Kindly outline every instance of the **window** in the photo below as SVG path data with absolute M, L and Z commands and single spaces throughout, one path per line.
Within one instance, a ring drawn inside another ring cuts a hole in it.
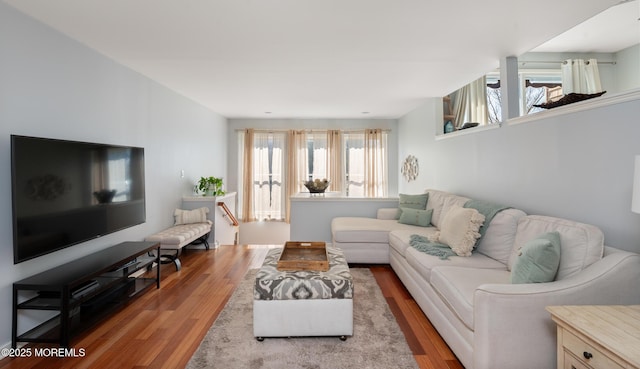
M 562 85 L 562 79 L 560 71 L 548 70 L 527 70 L 519 72 L 520 97 L 520 115 L 526 115 L 540 111 L 545 109 L 534 106 L 548 102 L 555 101 L 563 96 Z M 487 104 L 489 119 L 489 123 L 497 123 L 502 120 L 501 99 L 500 82 L 498 74 L 491 73 L 487 75 Z
M 284 198 L 283 193 L 284 167 L 285 133 L 264 133 L 256 132 L 254 138 L 253 159 L 253 197 L 254 217 L 258 220 L 280 220 L 284 218 Z
M 365 193 L 364 178 L 365 180 L 364 169 L 364 133 L 346 133 L 344 136 L 345 160 L 345 188 L 346 196 L 359 197 L 364 197 Z
M 387 133 L 379 129 L 370 129 L 363 132 L 346 133 L 344 136 L 345 160 L 345 190 L 347 196 L 356 197 L 383 197 L 387 196 L 388 190 L 388 164 Z
M 308 180 L 321 179 L 326 179 L 330 178 L 328 171 L 328 159 L 327 136 L 327 132 L 316 132 L 307 134 L 308 164 Z
M 383 197 L 387 195 L 387 132 L 380 130 L 365 130 L 367 131 L 345 132 L 342 136 L 342 150 L 335 154 L 341 158 L 332 158 L 330 152 L 328 141 L 328 135 L 326 131 L 315 131 L 306 135 L 308 165 L 307 176 L 308 180 L 321 179 L 327 178 L 333 183 L 339 182 L 345 186 L 335 186 L 332 188 L 344 188 L 344 195 L 351 197 Z M 330 175 L 330 164 L 334 159 L 343 160 L 344 171 L 335 175 Z
M 242 204 L 240 214 L 243 221 L 260 220 L 288 220 L 287 210 L 289 197 L 302 189 L 302 181 L 328 178 L 331 184 L 328 190 L 342 192 L 345 196 L 362 197 L 387 197 L 388 178 L 387 165 L 387 133 L 379 129 L 373 129 L 346 133 L 334 130 L 306 132 L 300 131 L 278 132 L 259 132 L 249 129 L 239 134 L 239 200 Z

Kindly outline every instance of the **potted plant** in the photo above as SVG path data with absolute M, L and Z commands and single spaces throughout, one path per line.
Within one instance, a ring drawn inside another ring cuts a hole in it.
M 197 188 L 202 194 L 202 196 L 218 196 L 223 195 L 226 193 L 222 189 L 223 183 L 223 179 L 221 178 L 211 176 L 209 177 L 201 177 L 198 183 Z

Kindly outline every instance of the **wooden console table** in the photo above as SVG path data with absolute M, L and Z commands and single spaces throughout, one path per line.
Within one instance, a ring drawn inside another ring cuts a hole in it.
M 640 305 L 626 306 L 557 306 L 547 307 L 557 325 L 557 369 L 605 369 L 640 368 Z
M 68 347 L 73 334 L 85 329 L 105 317 L 112 309 L 154 286 L 160 289 L 160 244 L 156 242 L 126 242 L 97 252 L 14 283 L 13 291 L 12 345 L 14 349 L 18 342 L 33 342 L 56 343 L 63 347 Z M 31 310 L 50 311 L 53 316 L 24 333 L 18 333 L 18 315 L 20 310 Z M 155 265 L 156 271 L 153 279 L 149 275 Z

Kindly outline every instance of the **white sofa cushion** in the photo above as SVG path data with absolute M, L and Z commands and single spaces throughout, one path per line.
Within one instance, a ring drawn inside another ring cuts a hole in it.
M 331 226 L 333 241 L 343 243 L 355 242 L 356 243 L 389 243 L 389 232 L 393 230 L 411 230 L 425 227 L 401 224 L 395 219 L 391 220 L 379 219 L 360 217 L 338 217 L 332 219 Z
M 343 252 L 348 263 L 375 264 L 390 264 L 389 253 L 389 245 L 385 243 L 357 243 L 353 242 L 343 243 L 334 242 L 333 246 L 341 249 Z
M 433 234 L 438 230 L 434 227 L 421 227 L 411 230 L 395 230 L 389 233 L 389 243 L 390 247 L 397 251 L 400 255 L 405 256 L 405 251 L 410 245 L 410 237 L 415 234 L 423 236 L 428 238 L 428 237 Z
M 489 284 L 510 284 L 510 273 L 504 269 L 484 269 L 457 267 L 440 266 L 433 269 L 431 273 L 431 285 L 468 329 L 474 330 L 474 294 L 476 290 L 480 285 Z
M 445 260 L 440 259 L 439 257 L 427 254 L 423 252 L 419 251 L 412 247 L 407 247 L 404 253 L 407 263 L 411 266 L 428 282 L 430 281 L 432 269 L 441 266 L 456 266 L 469 268 L 490 269 L 496 269 L 507 270 L 505 265 L 485 255 L 478 253 L 474 253 L 468 257 L 452 256 Z
M 436 190 L 426 190 L 429 194 L 426 210 L 433 209 L 432 218 L 431 223 L 436 227 L 440 228 L 443 218 L 446 213 L 452 206 L 457 205 L 462 207 L 469 199 L 465 197 L 455 195 L 447 192 Z
M 527 214 L 519 209 L 510 208 L 501 211 L 496 214 L 491 221 L 484 235 L 476 247 L 476 251 L 484 254 L 506 265 L 509 261 L 515 240 L 515 236 L 519 220 Z
M 529 241 L 545 233 L 556 231 L 560 233 L 561 246 L 560 259 L 560 265 L 555 280 L 561 280 L 576 274 L 588 266 L 602 258 L 604 247 L 604 236 L 601 230 L 595 226 L 559 218 L 536 215 L 528 215 L 520 219 L 516 232 L 514 245 L 508 265 L 509 271 L 513 267 L 517 254 L 517 249 Z
M 399 215 L 399 208 L 381 208 L 377 210 L 377 219 L 391 220 L 398 219 Z

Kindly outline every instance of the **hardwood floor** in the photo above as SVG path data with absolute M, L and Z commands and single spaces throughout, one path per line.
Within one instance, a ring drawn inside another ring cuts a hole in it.
M 125 306 L 109 318 L 74 339 L 71 345 L 79 355 L 82 348 L 86 354 L 82 357 L 53 358 L 49 357 L 7 358 L 0 361 L 0 369 L 9 368 L 183 368 L 248 269 L 259 267 L 269 246 L 222 246 L 215 250 L 189 250 L 181 256 L 183 270 L 176 272 L 172 264 L 162 265 L 161 289 L 149 291 Z M 459 369 L 463 367 L 439 336 L 389 266 L 369 266 L 372 271 L 414 354 L 421 369 Z

